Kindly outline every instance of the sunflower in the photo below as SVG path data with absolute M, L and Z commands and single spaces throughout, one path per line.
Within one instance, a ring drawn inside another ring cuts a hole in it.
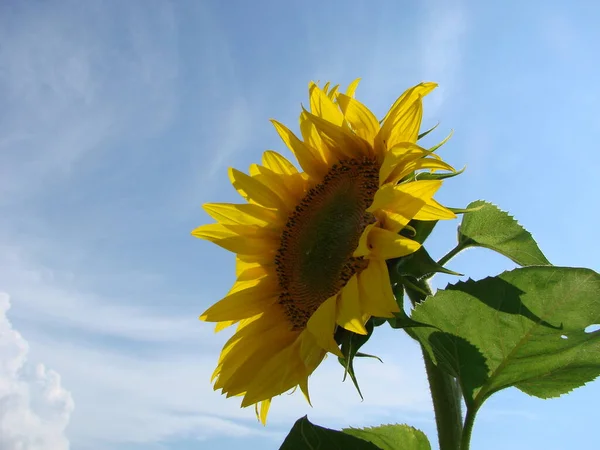
M 368 108 L 354 98 L 358 79 L 342 94 L 337 87 L 309 85 L 310 110 L 303 109 L 300 116 L 301 139 L 280 122 L 272 121 L 276 131 L 295 156 L 302 170 L 275 151 L 265 151 L 261 165 L 253 164 L 247 174 L 231 168 L 228 177 L 235 188 L 248 202 L 241 204 L 210 203 L 203 207 L 218 223 L 200 226 L 192 232 L 193 236 L 208 240 L 236 254 L 236 281 L 229 293 L 200 316 L 201 321 L 217 322 L 216 331 L 237 323 L 237 330 L 224 346 L 211 381 L 227 396 L 243 396 L 241 407 L 255 405 L 258 418 L 264 425 L 272 398 L 299 386 L 309 403 L 308 378 L 328 353 L 343 356 L 333 336 L 337 326 L 355 333 L 366 334 L 365 324 L 372 317 L 388 318 L 400 311 L 391 289 L 386 260 L 408 255 L 420 249 L 420 243 L 398 234 L 413 219 L 425 221 L 455 218 L 455 214 L 432 199 L 442 182 L 434 179 L 419 180 L 415 175 L 420 171 L 455 170 L 431 151 L 417 145 L 422 117 L 422 98 L 438 85 L 430 82 L 421 83 L 403 92 L 380 123 Z

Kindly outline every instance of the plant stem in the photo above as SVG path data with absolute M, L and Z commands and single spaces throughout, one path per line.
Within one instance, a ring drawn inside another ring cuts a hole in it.
M 430 387 L 438 434 L 439 450 L 461 450 L 462 426 L 462 419 L 461 404 L 462 396 L 460 388 L 455 379 L 435 365 L 426 349 L 421 345 L 427 375 Z M 432 294 L 429 284 L 426 280 L 419 280 L 415 283 L 410 283 L 412 288 L 406 291 L 414 307 L 417 302 L 424 301 L 427 296 Z M 455 249 L 448 254 L 453 252 L 458 253 Z M 404 282 L 406 290 L 406 280 Z
M 422 350 L 427 374 L 431 392 L 435 415 L 438 433 L 438 438 L 440 450 L 465 450 L 460 447 L 463 435 L 460 391 L 454 378 L 444 372 L 435 365 L 424 348 Z
M 472 432 L 476 414 L 477 410 L 475 409 L 467 408 L 467 412 L 465 420 L 461 442 L 460 450 L 469 450 L 471 437 Z
M 442 266 L 459 253 L 467 247 L 462 243 L 459 243 L 458 245 L 451 250 L 438 261 L 438 264 Z

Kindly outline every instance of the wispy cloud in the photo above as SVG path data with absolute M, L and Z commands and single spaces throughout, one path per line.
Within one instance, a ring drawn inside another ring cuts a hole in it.
M 7 450 L 34 450 L 43 448 L 49 450 L 69 450 L 69 442 L 65 433 L 74 405 L 70 392 L 62 387 L 60 374 L 45 367 L 42 363 L 34 364 L 28 361 L 29 345 L 18 331 L 14 330 L 6 315 L 10 307 L 10 299 L 6 293 L 0 292 L 0 448 Z
M 133 3 L 115 15 L 95 2 L 89 2 L 84 8 L 80 3 L 67 1 L 44 4 L 13 4 L 13 8 L 3 7 L 0 22 L 0 41 L 11 44 L 0 47 L 0 91 L 4 104 L 0 122 L 0 165 L 12 168 L 3 174 L 0 184 L 0 201 L 12 203 L 72 172 L 76 164 L 92 152 L 106 149 L 114 137 L 131 133 L 148 135 L 157 132 L 169 122 L 174 107 L 173 82 L 177 74 L 177 67 L 169 47 L 173 45 L 173 16 L 167 4 L 162 3 L 160 7 L 146 10 L 135 8 Z M 115 36 L 112 29 L 123 25 L 126 32 Z M 139 20 L 140 16 L 152 16 L 146 20 Z
M 311 392 L 314 408 L 308 406 L 300 392 L 275 398 L 267 429 L 257 423 L 252 408 L 239 409 L 239 400 L 232 398 L 228 399 L 213 391 L 209 381 L 217 356 L 216 352 L 181 352 L 171 355 L 167 352 L 136 354 L 125 354 L 115 349 L 98 349 L 63 340 L 50 340 L 46 337 L 35 341 L 35 354 L 48 354 L 53 366 L 63 373 L 68 373 L 68 385 L 77 401 L 77 415 L 73 417 L 71 432 L 73 441 L 79 445 L 87 442 L 89 448 L 105 448 L 108 444 L 131 443 L 150 443 L 183 435 L 191 435 L 198 439 L 208 439 L 225 435 L 241 437 L 255 435 L 274 440 L 273 448 L 296 419 L 306 413 L 317 423 L 331 426 L 376 424 L 382 420 L 398 420 L 404 417 L 413 419 L 430 420 L 430 407 L 427 389 L 420 368 L 417 352 L 404 347 L 402 367 L 396 361 L 400 355 L 389 353 L 381 355 L 386 361 L 385 365 L 375 361 L 361 361 L 356 365 L 365 401 L 361 401 L 350 381 L 341 383 L 343 370 L 333 358 L 317 369 L 311 380 Z M 116 407 L 115 398 L 121 404 L 128 407 Z M 390 395 L 389 388 L 394 385 L 394 395 Z M 376 346 L 381 349 L 386 343 L 380 342 Z
M 462 86 L 460 80 L 462 65 L 462 60 L 468 24 L 468 12 L 461 0 L 454 0 L 446 2 L 435 0 L 429 0 L 422 3 L 424 10 L 424 19 L 419 25 L 419 56 L 422 74 L 428 80 L 438 82 L 440 86 L 434 95 L 432 95 L 425 112 L 426 116 L 433 117 L 439 116 L 441 106 L 450 94 L 458 92 Z
M 179 316 L 151 310 L 140 305 L 144 303 L 134 297 L 118 294 L 111 298 L 78 288 L 69 282 L 70 275 L 46 267 L 28 258 L 23 246 L 18 248 L 0 243 L 0 285 L 19 300 L 17 315 L 21 318 L 40 325 L 50 325 L 82 333 L 100 335 L 146 342 L 174 342 L 198 340 L 211 334 L 209 329 L 198 326 L 197 316 Z M 121 286 L 125 283 L 134 283 L 143 281 L 133 274 L 128 280 L 123 280 L 116 286 Z M 156 291 L 154 302 L 158 302 L 166 295 Z

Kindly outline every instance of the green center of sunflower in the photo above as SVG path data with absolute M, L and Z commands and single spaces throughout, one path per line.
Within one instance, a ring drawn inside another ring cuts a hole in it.
M 379 166 L 374 159 L 365 158 L 345 160 L 333 165 L 321 182 L 309 191 L 290 216 L 282 233 L 281 242 L 275 261 L 281 291 L 279 302 L 295 330 L 304 329 L 307 322 L 320 305 L 343 288 L 352 276 L 365 268 L 368 262 L 352 255 L 366 226 L 374 221 L 374 217 L 365 211 L 371 204 L 378 187 Z

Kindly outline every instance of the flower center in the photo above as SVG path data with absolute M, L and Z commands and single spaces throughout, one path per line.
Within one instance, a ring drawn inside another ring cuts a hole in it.
M 379 165 L 373 158 L 343 160 L 333 165 L 323 180 L 308 192 L 289 217 L 281 237 L 281 242 L 275 260 L 281 293 L 278 300 L 295 331 L 304 329 L 309 319 L 322 303 L 342 289 L 352 276 L 365 268 L 368 262 L 361 257 L 352 256 L 367 225 L 375 220 L 372 214 L 365 212 L 371 204 L 378 188 L 379 174 Z

